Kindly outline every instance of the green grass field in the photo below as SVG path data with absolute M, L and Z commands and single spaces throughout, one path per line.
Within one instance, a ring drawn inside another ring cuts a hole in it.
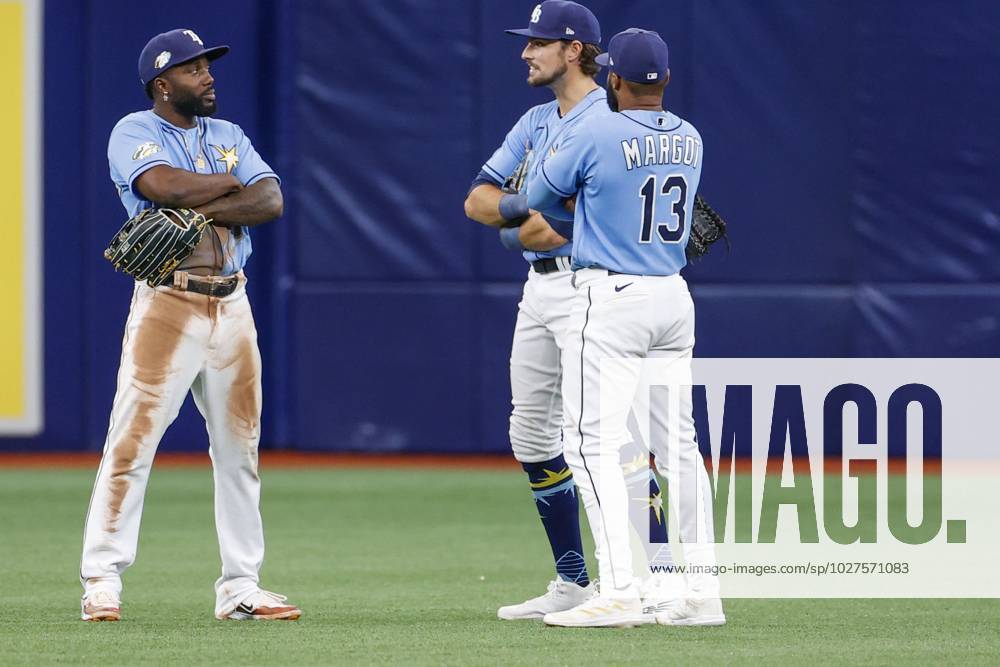
M 149 489 L 137 563 L 126 575 L 121 623 L 85 623 L 78 620 L 80 589 L 77 576 L 83 521 L 94 472 L 87 470 L 0 470 L 0 560 L 3 564 L 0 664 L 226 664 L 239 665 L 396 664 L 419 665 L 522 664 L 603 665 L 706 662 L 710 664 L 757 663 L 937 663 L 996 664 L 1000 659 L 1000 603 L 994 600 L 728 600 L 728 625 L 718 628 L 555 629 L 535 622 L 512 623 L 495 620 L 495 607 L 540 593 L 551 574 L 550 556 L 522 476 L 518 471 L 394 469 L 265 470 L 263 507 L 268 547 L 262 582 L 265 588 L 286 594 L 304 609 L 301 621 L 280 623 L 221 622 L 214 619 L 212 584 L 220 569 L 212 513 L 212 482 L 209 468 L 167 468 L 154 471 Z

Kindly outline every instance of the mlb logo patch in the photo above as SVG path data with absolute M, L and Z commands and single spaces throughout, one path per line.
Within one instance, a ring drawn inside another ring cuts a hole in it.
M 647 80 L 655 80 L 658 78 L 658 74 L 654 72 L 652 73 L 647 73 Z

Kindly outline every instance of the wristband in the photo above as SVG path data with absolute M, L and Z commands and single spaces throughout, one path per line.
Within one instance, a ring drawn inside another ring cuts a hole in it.
M 500 215 L 506 220 L 511 221 L 529 216 L 529 211 L 527 195 L 523 194 L 503 194 L 499 202 L 498 207 Z
M 525 249 L 519 238 L 519 227 L 509 227 L 507 228 L 501 228 L 499 234 L 501 243 L 509 250 L 523 250 Z

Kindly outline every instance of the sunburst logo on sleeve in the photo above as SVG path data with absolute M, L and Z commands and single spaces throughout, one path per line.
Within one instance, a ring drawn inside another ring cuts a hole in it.
M 235 145 L 230 148 L 226 148 L 220 145 L 211 145 L 218 153 L 217 161 L 225 164 L 226 168 L 226 173 L 229 174 L 235 169 L 239 161 Z

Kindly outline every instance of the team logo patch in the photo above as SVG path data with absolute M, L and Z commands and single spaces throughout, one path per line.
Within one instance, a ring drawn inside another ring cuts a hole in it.
M 139 145 L 133 153 L 132 158 L 135 161 L 141 160 L 146 158 L 161 151 L 162 149 L 159 145 L 154 142 L 146 142 Z
M 530 23 L 538 23 L 541 17 L 542 11 L 541 4 L 536 5 L 531 15 Z
M 219 155 L 216 159 L 217 162 L 225 163 L 226 169 L 226 173 L 229 174 L 233 171 L 238 164 L 239 160 L 235 144 L 232 148 L 227 148 L 221 145 L 212 145 L 212 148 L 216 150 Z
M 169 51 L 162 51 L 156 58 L 154 61 L 154 68 L 160 69 L 166 66 L 169 62 L 173 54 Z
M 191 30 L 187 29 L 181 33 L 190 37 L 193 41 L 201 46 L 204 46 L 204 44 L 200 37 L 195 33 Z

